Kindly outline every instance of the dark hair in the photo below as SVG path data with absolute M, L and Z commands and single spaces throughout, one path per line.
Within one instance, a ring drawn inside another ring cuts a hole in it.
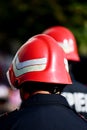
M 32 93 L 39 90 L 49 91 L 51 93 L 57 93 L 59 90 L 61 92 L 65 86 L 65 84 L 58 84 L 50 83 L 36 82 L 26 82 L 22 84 L 21 84 L 20 88 L 21 88 L 26 92 Z

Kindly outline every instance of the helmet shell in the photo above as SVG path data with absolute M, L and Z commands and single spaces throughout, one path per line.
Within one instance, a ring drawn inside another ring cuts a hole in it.
M 53 37 L 64 50 L 66 54 L 67 59 L 73 61 L 80 61 L 80 57 L 79 57 L 77 45 L 76 40 L 73 34 L 70 30 L 65 27 L 61 26 L 54 26 L 52 27 L 51 27 L 45 30 L 43 33 L 49 35 Z
M 71 80 L 68 70 L 68 65 L 65 54 L 62 48 L 57 44 L 56 40 L 49 36 L 45 34 L 39 34 L 37 35 L 36 35 L 31 38 L 24 44 L 20 47 L 15 56 L 11 65 L 8 70 L 7 75 L 9 82 L 11 85 L 12 86 L 19 88 L 22 83 L 29 81 L 44 82 L 48 83 L 65 84 L 70 84 L 72 83 Z

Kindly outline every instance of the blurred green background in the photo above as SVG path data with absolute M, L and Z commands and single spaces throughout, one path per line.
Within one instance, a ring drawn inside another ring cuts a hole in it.
M 41 33 L 42 33 L 42 31 L 51 26 L 58 25 L 62 25 L 68 27 L 74 34 L 76 38 L 80 55 L 84 55 L 87 56 L 87 2 L 83 0 L 28 0 L 8 0 L 0 0 L 0 50 L 2 50 L 7 52 L 11 54 L 14 54 L 21 45 L 28 40 L 28 38 L 36 34 Z

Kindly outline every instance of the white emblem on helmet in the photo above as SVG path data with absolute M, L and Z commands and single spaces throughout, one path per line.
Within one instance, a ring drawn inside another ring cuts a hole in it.
M 64 39 L 63 42 L 64 43 L 58 42 L 58 43 L 63 49 L 65 53 L 69 53 L 74 51 L 73 42 L 73 40 L 72 39 L 66 40 L 68 39 Z

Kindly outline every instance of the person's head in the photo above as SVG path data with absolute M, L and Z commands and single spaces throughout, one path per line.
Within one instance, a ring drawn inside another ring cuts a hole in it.
M 76 62 L 80 61 L 80 58 L 78 52 L 77 44 L 76 39 L 72 32 L 67 28 L 63 26 L 55 26 L 51 27 L 43 31 L 43 34 L 46 34 L 54 38 L 57 42 L 63 49 L 66 55 L 68 61 L 71 62 Z
M 62 48 L 57 44 L 56 40 L 49 36 L 45 34 L 39 34 L 32 37 L 24 44 L 20 47 L 15 56 L 11 65 L 8 70 L 7 75 L 10 85 L 20 90 L 22 94 L 22 99 L 25 98 L 25 99 L 29 96 L 28 94 L 32 95 L 32 93 L 34 93 L 37 91 L 46 91 L 52 93 L 55 91 L 56 93 L 58 86 L 59 83 L 60 87 L 60 92 L 62 87 L 63 86 L 67 84 L 72 84 L 72 83 L 68 70 L 68 63 L 64 52 Z M 23 96 L 24 90 L 26 94 L 26 95 L 24 94 Z

